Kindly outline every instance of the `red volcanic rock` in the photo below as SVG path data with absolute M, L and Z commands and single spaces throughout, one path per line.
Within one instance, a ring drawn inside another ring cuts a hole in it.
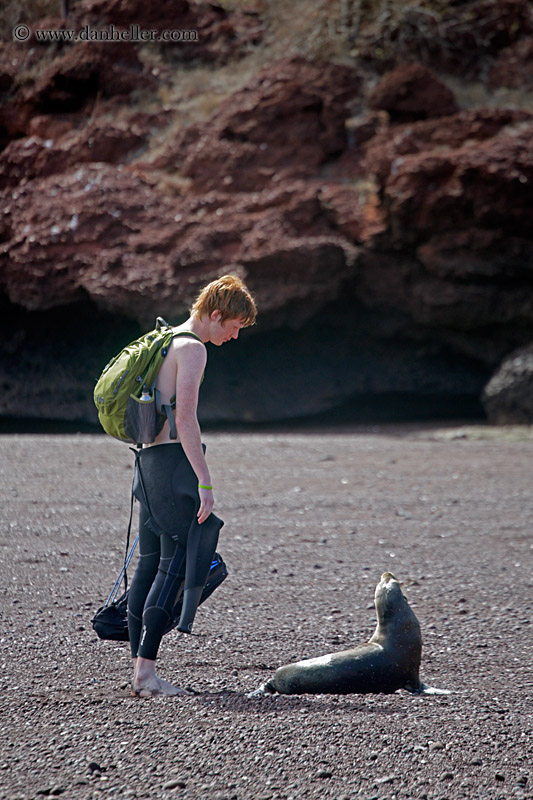
M 4 42 L 0 51 L 0 150 L 14 137 L 43 134 L 32 126 L 33 117 L 59 113 L 63 114 L 82 113 L 86 105 L 97 97 L 101 99 L 123 97 L 135 89 L 156 88 L 156 75 L 170 72 L 170 66 L 160 66 L 150 72 L 139 59 L 139 50 L 145 41 L 137 41 L 141 31 L 153 32 L 152 41 L 164 48 L 168 62 L 197 59 L 212 62 L 218 62 L 244 55 L 250 46 L 258 44 L 262 36 L 262 26 L 257 14 L 237 10 L 230 12 L 213 3 L 189 3 L 184 0 L 165 0 L 155 6 L 140 0 L 82 0 L 73 4 L 67 21 L 57 17 L 46 17 L 33 24 L 34 29 L 71 29 L 77 31 L 78 41 L 73 43 L 40 44 L 34 37 L 27 43 Z M 116 40 L 117 32 L 138 38 L 133 41 Z M 162 31 L 179 32 L 167 41 Z M 105 41 L 104 36 L 115 37 L 112 41 Z M 50 53 L 58 56 L 50 62 Z
M 347 150 L 335 166 L 334 175 L 351 177 L 350 185 L 326 184 L 321 193 L 325 211 L 333 225 L 352 241 L 375 245 L 374 237 L 378 236 L 386 242 L 393 242 L 396 250 L 419 235 L 423 240 L 434 231 L 446 230 L 449 224 L 455 232 L 478 222 L 465 212 L 464 204 L 467 200 L 450 189 L 450 210 L 442 214 L 431 209 L 431 198 L 440 192 L 454 173 L 454 161 L 460 152 L 465 159 L 481 150 L 490 161 L 492 147 L 506 134 L 510 143 L 522 136 L 527 144 L 532 117 L 530 112 L 502 109 L 485 109 L 457 114 L 436 120 L 420 121 L 409 124 L 387 125 L 382 121 L 374 136 Z M 412 219 L 410 210 L 405 210 L 405 218 L 396 219 L 396 199 L 392 200 L 387 189 L 400 173 L 406 186 L 411 180 L 411 187 L 421 214 L 427 213 L 422 231 L 420 219 Z M 515 174 L 517 167 L 509 153 L 509 175 Z M 507 193 L 512 196 L 509 209 L 513 207 L 514 190 L 511 183 Z
M 386 112 L 378 111 L 366 111 L 356 116 L 348 118 L 345 123 L 347 134 L 347 144 L 348 150 L 359 149 L 367 142 L 383 130 L 389 130 L 389 116 Z
M 419 279 L 414 286 L 409 305 L 415 318 L 426 325 L 445 324 L 455 331 L 456 338 L 460 338 L 459 332 L 483 329 L 500 329 L 500 334 L 483 353 L 474 336 L 469 344 L 471 350 L 492 364 L 521 339 L 520 328 L 526 321 L 526 328 L 533 320 L 533 300 L 530 289 L 531 283 L 529 266 L 533 259 L 533 242 L 522 236 L 511 236 L 498 228 L 492 231 L 485 228 L 476 228 L 472 225 L 466 230 L 449 232 L 433 236 L 417 249 L 417 256 L 422 268 Z
M 270 65 L 261 71 L 249 86 L 233 95 L 206 123 L 197 125 L 185 132 L 157 164 L 179 167 L 182 175 L 193 180 L 193 191 L 204 191 L 222 187 L 227 191 L 257 191 L 283 177 L 302 177 L 315 174 L 322 164 L 343 151 L 346 143 L 345 121 L 349 114 L 348 102 L 357 97 L 361 81 L 351 68 L 331 64 L 315 65 L 299 57 Z
M 533 216 L 530 199 L 533 182 L 533 114 L 500 112 L 500 130 L 493 130 L 497 117 L 480 119 L 477 114 L 459 115 L 442 120 L 442 129 L 437 129 L 437 123 L 416 123 L 411 126 L 396 126 L 388 143 L 381 143 L 387 151 L 380 164 L 375 145 L 368 148 L 367 165 L 377 163 L 376 174 L 381 182 L 386 227 L 375 244 L 376 252 L 364 256 L 360 271 L 359 290 L 361 298 L 371 306 L 383 302 L 403 311 L 420 324 L 448 329 L 443 338 L 465 352 L 492 363 L 520 341 L 533 319 L 530 266 L 533 259 Z M 492 330 L 489 347 L 476 335 L 466 336 L 465 331 Z M 448 147 L 439 142 L 451 130 Z M 461 120 L 464 124 L 462 142 L 457 134 Z
M 384 134 L 385 141 L 390 140 L 391 130 L 388 113 L 384 111 L 364 111 L 357 115 L 345 120 L 346 142 L 346 147 L 340 156 L 325 164 L 320 171 L 321 176 L 324 181 L 338 182 L 345 183 L 349 181 L 366 181 L 368 174 L 373 172 L 364 166 L 364 157 L 367 147 L 373 142 L 380 139 L 380 134 Z
M 491 88 L 505 87 L 529 90 L 533 87 L 533 37 L 530 36 L 503 50 L 500 54 L 490 73 L 490 84 Z
M 117 164 L 126 162 L 133 151 L 137 152 L 146 144 L 147 136 L 146 126 L 132 125 L 130 121 L 115 124 L 95 119 L 80 131 L 74 130 L 65 121 L 64 125 L 70 128 L 65 135 L 45 139 L 41 136 L 13 140 L 0 155 L 0 188 L 17 185 L 22 179 L 31 180 L 35 178 L 68 171 L 78 164 L 90 162 L 105 162 Z M 40 117 L 32 122 L 40 121 L 39 127 L 45 134 L 61 133 L 60 122 L 55 127 L 48 117 Z
M 45 126 L 44 121 L 47 115 L 61 113 L 65 117 L 50 124 L 57 130 L 51 135 L 58 136 L 58 126 L 64 132 L 74 124 L 75 115 L 96 99 L 121 97 L 136 89 L 156 86 L 156 81 L 139 60 L 135 46 L 129 43 L 112 43 L 85 42 L 77 44 L 52 61 L 45 57 L 46 51 L 42 48 L 33 47 L 22 51 L 27 55 L 11 53 L 18 72 L 25 71 L 35 77 L 32 85 L 28 79 L 19 85 L 15 77 L 0 109 L 0 144 L 5 144 L 11 139 L 32 133 L 41 135 Z M 39 70 L 40 58 L 44 66 Z
M 44 114 L 31 117 L 29 123 L 27 133 L 31 136 L 36 136 L 45 139 L 57 140 L 62 138 L 72 131 L 75 126 L 75 115 L 65 115 L 61 118 L 51 115 Z
M 476 148 L 484 142 L 501 133 L 508 125 L 511 130 L 531 120 L 531 113 L 524 111 L 517 111 L 510 109 L 480 109 L 461 113 L 441 119 L 416 122 L 412 124 L 402 124 L 386 127 L 379 131 L 376 136 L 365 144 L 362 166 L 365 172 L 376 175 L 380 182 L 385 182 L 391 173 L 396 172 L 405 156 L 427 153 L 434 151 L 444 152 L 470 146 Z
M 32 106 L 25 102 L 20 96 L 15 99 L 7 102 L 0 107 L 0 149 L 6 146 L 11 139 L 20 136 L 27 135 L 32 117 Z
M 452 91 L 440 81 L 436 77 L 430 70 L 420 64 L 404 64 L 387 74 L 379 83 L 368 98 L 368 104 L 371 109 L 387 111 L 390 115 L 392 120 L 401 121 L 424 119 L 449 115 L 457 111 L 457 105 Z
M 460 283 L 465 280 L 479 279 L 484 280 L 499 279 L 508 284 L 517 277 L 527 278 L 533 253 L 533 242 L 527 238 L 504 233 L 502 228 L 488 228 L 476 227 L 468 222 L 468 227 L 464 230 L 453 229 L 430 237 L 426 242 L 418 247 L 417 256 L 428 274 Z M 531 305 L 532 298 L 527 293 L 518 301 L 517 306 Z
M 498 135 L 483 141 L 467 142 L 458 148 L 447 151 L 432 150 L 396 159 L 385 185 L 385 198 L 393 241 L 418 241 L 443 230 L 462 228 L 473 225 L 490 228 L 500 228 L 510 234 L 529 237 L 533 228 L 533 212 L 529 201 L 533 184 L 533 115 L 529 115 L 529 121 L 502 130 Z
M 180 227 L 174 222 L 175 210 L 164 198 L 157 197 L 151 184 L 120 167 L 91 164 L 73 172 L 34 180 L 4 195 L 4 217 L 8 222 L 11 234 L 9 245 L 3 247 L 5 264 L 2 273 L 2 284 L 11 301 L 29 309 L 46 308 L 74 302 L 85 292 L 97 294 L 97 302 L 108 308 L 125 308 L 131 303 L 130 309 L 134 317 L 143 295 L 160 280 L 164 282 L 169 270 L 169 259 L 161 250 L 169 251 Z M 150 270 L 146 273 L 146 251 L 150 251 Z M 39 201 L 39 197 L 47 197 L 46 205 Z M 133 300 L 138 295 L 137 307 Z
M 261 310 L 262 330 L 271 325 L 276 328 L 285 327 L 296 330 L 328 304 L 341 298 L 344 285 L 354 276 L 354 261 L 348 257 L 349 249 L 343 241 L 331 236 L 289 240 L 274 247 L 266 247 L 264 253 L 252 259 L 244 258 L 243 262 L 247 283 L 252 290 Z
M 183 313 L 200 286 L 215 275 L 238 264 L 244 265 L 248 281 L 266 315 L 276 312 L 278 325 L 293 298 L 296 310 L 286 312 L 296 320 L 309 318 L 326 299 L 336 297 L 343 282 L 352 274 L 354 250 L 319 217 L 320 207 L 313 189 L 300 184 L 289 185 L 276 192 L 265 192 L 246 197 L 211 193 L 200 198 L 189 197 L 176 201 L 160 196 L 152 182 L 122 168 L 92 164 L 70 173 L 31 181 L 3 195 L 4 221 L 7 242 L 0 249 L 2 264 L 0 287 L 12 302 L 28 309 L 44 309 L 72 303 L 87 295 L 98 307 L 152 324 L 153 309 L 173 317 Z
M 93 43 L 63 49 L 58 58 L 44 48 L 31 47 L 15 69 L 6 62 L 5 103 L 0 112 L 0 180 L 0 300 L 9 313 L 26 321 L 75 319 L 79 309 L 89 319 L 104 321 L 111 342 L 116 324 L 128 330 L 152 325 L 155 314 L 178 320 L 202 285 L 223 272 L 236 270 L 245 277 L 259 304 L 261 320 L 237 370 L 247 377 L 260 352 L 265 358 L 252 374 L 272 374 L 271 364 L 286 359 L 279 375 L 294 378 L 294 363 L 303 364 L 290 399 L 275 399 L 256 410 L 237 400 L 230 413 L 237 418 L 245 406 L 250 419 L 311 413 L 353 399 L 354 392 L 422 392 L 478 396 L 491 370 L 505 353 L 532 337 L 533 315 L 528 267 L 533 258 L 531 205 L 533 114 L 492 108 L 400 123 L 401 115 L 443 114 L 450 99 L 444 86 L 419 65 L 402 67 L 374 92 L 375 111 L 362 106 L 361 80 L 354 69 L 340 64 L 317 64 L 298 57 L 269 65 L 220 105 L 207 120 L 179 129 L 180 108 L 168 135 L 175 139 L 165 151 L 153 128 L 168 121 L 168 108 L 155 117 L 128 107 L 131 88 L 166 84 L 157 69 L 147 75 L 140 47 Z M 214 5 L 178 2 L 166 7 L 175 27 L 195 27 L 194 15 L 205 22 L 200 59 L 228 55 L 235 16 Z M 134 11 L 141 26 L 154 25 L 154 9 L 135 0 L 83 0 L 75 5 L 76 24 L 127 26 Z M 177 49 L 164 58 L 167 72 L 178 59 Z M 35 61 L 26 73 L 25 57 L 47 65 L 39 74 Z M 312 392 L 305 367 L 315 363 Z M 146 145 L 158 158 L 137 157 Z M 235 37 L 235 53 L 245 39 Z M 21 366 L 16 380 L 27 380 Z M 39 357 L 51 359 L 45 346 Z
M 13 85 L 15 80 L 16 73 L 16 69 L 8 63 L 0 64 L 0 93 L 4 93 L 8 91 Z
M 69 152 L 53 146 L 52 140 L 45 140 L 36 136 L 13 140 L 0 155 L 0 188 L 16 185 L 24 179 L 30 179 L 35 177 L 63 171 L 65 158 Z
M 386 229 L 384 213 L 380 203 L 376 184 L 371 181 L 360 180 L 347 186 L 336 184 L 324 184 L 319 195 L 321 204 L 327 219 L 331 220 L 333 226 L 351 241 L 358 244 L 370 243 L 374 237 Z

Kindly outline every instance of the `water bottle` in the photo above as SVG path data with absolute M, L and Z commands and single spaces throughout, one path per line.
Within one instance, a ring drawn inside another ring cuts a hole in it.
M 156 425 L 156 412 L 154 399 L 151 395 L 147 385 L 143 385 L 141 396 L 136 399 L 133 395 L 128 402 L 125 417 L 125 430 L 127 421 L 127 434 L 138 444 L 143 444 L 152 443 L 157 434 Z

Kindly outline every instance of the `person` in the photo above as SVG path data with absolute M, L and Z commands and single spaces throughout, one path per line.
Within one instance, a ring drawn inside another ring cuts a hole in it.
M 154 441 L 136 453 L 134 492 L 140 502 L 139 521 L 139 558 L 128 597 L 128 624 L 134 672 L 131 687 L 133 695 L 143 697 L 183 694 L 187 691 L 164 680 L 156 674 L 155 666 L 158 649 L 177 597 L 183 586 L 183 608 L 178 629 L 188 632 L 209 570 L 223 521 L 213 514 L 214 500 L 213 487 L 197 416 L 198 395 L 207 359 L 206 342 L 218 346 L 238 337 L 241 329 L 254 324 L 257 312 L 254 300 L 244 283 L 238 277 L 226 275 L 210 283 L 202 290 L 191 308 L 189 318 L 175 329 L 179 334 L 174 338 L 158 374 L 157 385 L 162 405 L 171 403 L 175 394 L 175 432 L 171 414 Z

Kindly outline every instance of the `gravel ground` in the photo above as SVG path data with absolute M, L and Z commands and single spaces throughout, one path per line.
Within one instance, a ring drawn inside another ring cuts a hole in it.
M 160 675 L 199 692 L 195 697 L 142 700 L 130 698 L 128 646 L 96 639 L 89 618 L 105 598 L 120 567 L 128 515 L 133 456 L 126 447 L 103 436 L 6 435 L 0 438 L 1 679 L 0 798 L 8 800 L 62 795 L 67 798 L 145 798 L 199 800 L 290 798 L 375 798 L 533 798 L 531 639 L 532 564 L 531 430 L 418 426 L 346 429 L 342 430 L 207 434 L 208 455 L 216 488 L 217 513 L 226 521 L 219 546 L 231 576 L 198 613 L 193 636 L 171 633 L 161 647 Z M 425 683 L 454 691 L 448 696 L 372 695 L 246 698 L 246 693 L 260 685 L 281 664 L 366 642 L 375 628 L 373 592 L 383 570 L 397 575 L 421 624 L 424 643 L 421 677 Z

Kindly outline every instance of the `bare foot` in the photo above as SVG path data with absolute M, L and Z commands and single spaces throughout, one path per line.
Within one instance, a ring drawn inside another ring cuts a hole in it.
M 145 698 L 149 697 L 164 696 L 193 695 L 194 693 L 176 686 L 158 677 L 155 671 L 155 660 L 138 657 L 133 661 L 134 669 L 134 674 L 131 686 L 131 692 L 133 696 Z
M 154 675 L 142 682 L 134 679 L 131 686 L 131 692 L 133 696 L 144 698 L 160 696 L 176 696 L 180 695 L 187 696 L 192 696 L 193 692 L 174 685 Z

